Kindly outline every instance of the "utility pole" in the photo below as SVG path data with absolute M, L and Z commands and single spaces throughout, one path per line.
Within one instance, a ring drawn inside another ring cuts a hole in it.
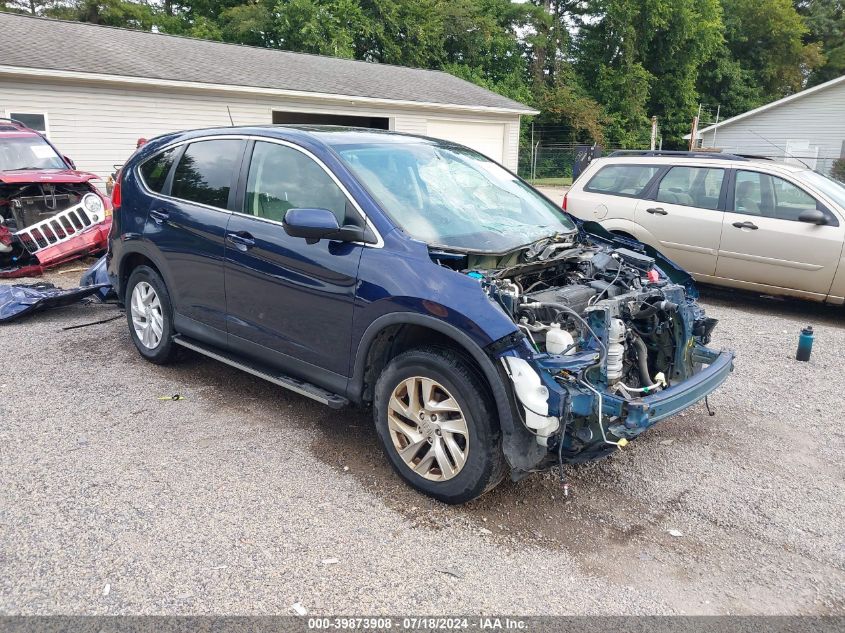
M 657 130 L 657 117 L 652 115 L 651 122 L 652 123 L 651 127 L 650 150 L 653 151 L 655 150 Z

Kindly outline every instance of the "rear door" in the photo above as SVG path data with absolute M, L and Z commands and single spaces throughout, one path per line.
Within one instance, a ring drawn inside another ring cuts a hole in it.
M 282 221 L 287 210 L 293 208 L 324 208 L 334 212 L 340 224 L 363 224 L 363 217 L 328 171 L 309 154 L 295 145 L 256 140 L 248 152 L 250 159 L 242 177 L 245 185 L 238 212 L 233 214 L 227 232 L 225 276 L 230 344 L 233 348 L 248 349 L 268 362 L 279 365 L 328 388 L 325 369 L 337 376 L 348 374 L 353 304 L 362 245 L 325 239 L 313 244 L 286 234 Z
M 197 140 L 182 147 L 164 186 L 164 196 L 153 198 L 143 235 L 159 250 L 167 268 L 165 275 L 175 310 L 178 330 L 190 335 L 208 339 L 208 327 L 221 333 L 214 342 L 225 342 L 225 314 L 226 308 L 223 267 L 225 230 L 230 216 L 229 205 L 234 182 L 245 144 L 245 140 L 231 139 Z M 151 169 L 149 178 L 156 175 Z
M 653 246 L 691 273 L 710 276 L 714 275 L 721 234 L 726 174 L 726 168 L 695 166 L 672 166 L 662 177 L 649 194 L 650 199 L 638 201 L 635 214 L 635 223 L 642 227 L 648 235 L 653 236 Z
M 581 180 L 566 194 L 566 211 L 581 219 L 601 222 L 606 220 L 611 230 L 617 227 L 612 224 L 613 220 L 633 221 L 638 200 L 644 193 L 653 179 L 663 168 L 659 165 L 645 165 L 612 163 L 599 166 L 596 170 L 584 174 L 585 186 L 579 187 Z
M 845 230 L 836 217 L 821 202 L 794 182 L 776 175 L 747 170 L 736 170 L 729 198 L 729 210 L 724 215 L 724 223 L 716 273 L 719 277 L 824 295 L 828 293 L 840 258 Z M 798 219 L 803 210 L 821 209 L 828 217 L 828 225 L 819 225 L 803 222 Z

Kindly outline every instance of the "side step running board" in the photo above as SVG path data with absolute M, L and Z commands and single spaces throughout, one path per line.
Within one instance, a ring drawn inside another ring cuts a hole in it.
M 197 352 L 266 380 L 299 394 L 317 401 L 334 409 L 339 409 L 350 404 L 347 399 L 339 395 L 327 391 L 314 385 L 285 375 L 272 368 L 210 345 L 176 334 L 173 338 L 174 343 Z

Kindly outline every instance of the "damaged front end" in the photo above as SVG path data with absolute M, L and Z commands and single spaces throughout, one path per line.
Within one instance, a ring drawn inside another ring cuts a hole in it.
M 0 277 L 16 277 L 38 275 L 45 269 L 86 255 L 100 253 L 106 249 L 111 220 L 111 209 L 108 200 L 102 196 L 90 182 L 91 174 L 84 180 L 77 172 L 64 183 L 53 178 L 46 182 L 33 181 L 29 182 L 19 177 L 5 179 L 0 174 Z
M 582 226 L 580 232 L 546 239 L 524 249 L 501 256 L 466 255 L 460 259 L 434 258 L 477 279 L 488 299 L 512 319 L 522 334 L 493 344 L 487 351 L 502 367 L 512 386 L 517 417 L 541 450 L 532 449 L 530 460 L 509 458 L 515 474 L 541 469 L 557 463 L 576 463 L 598 458 L 626 445 L 656 422 L 696 403 L 719 386 L 732 370 L 734 353 L 706 348 L 717 320 L 708 318 L 696 301 L 696 292 L 688 275 L 655 252 L 647 253 L 640 244 L 588 232 Z

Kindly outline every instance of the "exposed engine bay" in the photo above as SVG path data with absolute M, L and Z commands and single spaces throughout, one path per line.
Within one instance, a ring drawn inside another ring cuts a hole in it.
M 567 238 L 550 238 L 523 250 L 498 257 L 469 254 L 459 260 L 437 259 L 441 263 L 478 280 L 485 294 L 512 319 L 531 347 L 526 353 L 502 355 L 501 359 L 514 386 L 515 398 L 522 406 L 522 422 L 540 445 L 549 448 L 559 461 L 583 461 L 622 447 L 665 414 L 650 409 L 646 398 L 679 386 L 719 354 L 705 348 L 717 320 L 708 318 L 684 285 L 673 282 L 647 252 L 587 238 L 576 234 Z
M 16 276 L 17 271 L 26 274 L 38 274 L 42 267 L 57 264 L 77 256 L 104 250 L 107 229 L 94 235 L 83 234 L 86 230 L 104 222 L 108 216 L 107 208 L 102 198 L 88 182 L 53 183 L 49 182 L 0 183 L 0 276 Z

